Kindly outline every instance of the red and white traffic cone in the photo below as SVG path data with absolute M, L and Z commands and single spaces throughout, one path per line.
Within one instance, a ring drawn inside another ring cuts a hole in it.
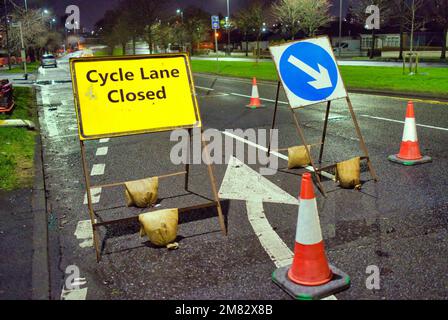
M 254 76 L 252 83 L 252 92 L 250 102 L 250 104 L 246 106 L 253 109 L 255 109 L 261 107 L 262 107 L 261 101 L 259 97 L 259 93 L 256 79 Z
M 321 299 L 346 289 L 350 286 L 350 277 L 346 274 L 335 267 L 329 264 L 326 255 L 322 235 L 312 179 L 310 173 L 305 173 L 302 178 L 296 237 L 293 262 L 291 266 L 280 268 L 275 271 L 272 276 L 273 281 L 294 298 L 301 300 L 308 300 Z
M 317 206 L 311 175 L 310 173 L 305 173 L 302 178 L 299 209 L 293 263 L 288 272 L 288 276 L 290 280 L 298 284 L 308 286 L 318 286 L 329 282 L 333 276 L 329 266 L 325 252 Z
M 420 149 L 419 144 L 417 133 L 416 123 L 414 109 L 414 105 L 412 101 L 409 101 L 407 108 L 404 130 L 401 144 L 399 154 L 395 155 L 389 156 L 389 160 L 402 164 L 407 165 L 412 165 L 424 163 L 431 161 L 431 158 L 426 156 L 422 156 Z

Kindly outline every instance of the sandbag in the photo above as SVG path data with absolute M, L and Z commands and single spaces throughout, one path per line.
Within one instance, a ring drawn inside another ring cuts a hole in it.
M 139 215 L 139 221 L 141 226 L 140 233 L 141 238 L 146 235 L 151 243 L 157 246 L 167 246 L 175 241 L 177 236 L 178 224 L 178 208 L 174 209 L 170 209 L 160 210 Z
M 306 150 L 305 146 L 296 146 L 288 149 L 288 169 L 292 169 L 301 167 L 309 165 L 311 162 L 311 160 L 306 151 Z M 311 152 L 311 146 L 309 145 L 308 147 Z
M 158 194 L 158 177 L 154 177 L 152 178 L 144 179 L 125 183 L 125 191 L 126 203 L 128 207 L 135 206 L 135 207 L 144 208 L 150 207 L 157 202 Z
M 339 181 L 340 187 L 348 189 L 360 188 L 361 184 L 360 179 L 360 156 L 337 164 L 336 175 L 336 180 Z

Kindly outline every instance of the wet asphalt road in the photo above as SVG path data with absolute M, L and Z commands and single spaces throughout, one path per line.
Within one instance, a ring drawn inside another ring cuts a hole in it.
M 138 226 L 133 223 L 101 229 L 102 261 L 97 265 L 89 234 L 81 229 L 88 217 L 87 206 L 83 204 L 85 194 L 75 116 L 67 63 L 64 58 L 57 69 L 46 69 L 37 80 L 61 80 L 54 84 L 40 83 L 38 99 L 43 140 L 45 170 L 48 199 L 51 210 L 49 217 L 52 298 L 107 299 L 290 299 L 270 279 L 275 266 L 263 248 L 248 219 L 244 201 L 222 200 L 229 233 L 227 237 L 222 236 L 214 209 L 200 210 L 182 215 L 179 236 L 180 248 L 176 251 L 155 248 L 138 235 Z M 448 276 L 446 268 L 448 262 L 447 217 L 448 205 L 446 172 L 448 168 L 448 104 L 415 102 L 417 122 L 438 128 L 418 127 L 422 152 L 435 158 L 433 163 L 415 167 L 404 167 L 388 162 L 387 156 L 398 151 L 404 124 L 371 118 L 375 117 L 404 121 L 407 100 L 353 94 L 352 100 L 375 168 L 380 180 L 375 184 L 366 171 L 362 175 L 364 182 L 361 192 L 340 189 L 331 181 L 323 181 L 329 191 L 327 199 L 317 192 L 318 207 L 329 260 L 352 277 L 352 288 L 335 296 L 340 299 L 446 299 L 448 295 Z M 91 176 L 93 185 L 130 180 L 182 170 L 170 164 L 169 153 L 174 143 L 169 141 L 168 133 L 87 142 L 89 170 L 96 164 L 104 165 L 104 175 Z M 272 121 L 273 102 L 264 102 L 266 109 L 247 110 L 248 98 L 232 94 L 250 95 L 251 82 L 197 75 L 195 80 L 204 126 L 218 130 L 255 128 L 268 129 Z M 333 104 L 324 157 L 328 163 L 346 159 L 361 154 L 347 108 L 342 100 Z M 297 205 L 264 203 L 264 210 L 270 224 L 284 242 L 293 250 L 297 216 Z M 119 187 L 101 191 L 99 202 L 95 206 L 100 220 L 130 215 L 124 207 L 123 190 Z M 182 177 L 163 180 L 160 186 L 161 207 L 184 206 L 202 200 L 185 194 Z M 320 141 L 325 105 L 317 105 L 297 112 L 311 144 Z M 288 109 L 282 104 L 278 112 L 279 148 L 300 144 Z M 298 195 L 301 171 L 280 170 L 277 174 L 266 178 L 293 196 Z M 211 197 L 205 165 L 193 165 L 190 183 L 191 191 Z M 77 265 L 86 281 L 79 290 L 71 291 L 64 290 L 65 271 L 68 265 Z M 381 274 L 380 290 L 366 289 L 366 268 L 371 265 L 379 266 Z M 275 85 L 259 84 L 261 98 L 275 99 Z M 227 165 L 215 165 L 214 169 L 219 189 Z M 107 155 L 97 155 L 98 148 L 108 147 Z M 280 169 L 286 167 L 286 161 L 279 160 Z M 178 199 L 170 198 L 175 195 L 184 195 Z M 254 169 L 259 169 L 259 165 L 249 165 Z M 287 101 L 282 92 L 280 100 Z

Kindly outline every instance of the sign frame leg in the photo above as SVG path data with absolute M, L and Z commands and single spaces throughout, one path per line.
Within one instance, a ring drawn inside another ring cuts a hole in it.
M 323 155 L 325 142 L 326 138 L 327 129 L 328 125 L 328 121 L 330 112 L 331 105 L 331 101 L 328 101 L 326 110 L 324 126 L 322 135 L 321 146 L 319 156 L 319 164 L 323 163 L 322 162 Z
M 278 108 L 279 96 L 281 86 L 281 82 L 279 81 L 278 80 L 276 95 L 275 105 L 272 123 L 270 135 L 269 143 L 268 147 L 267 156 L 270 156 L 271 151 L 272 137 L 272 131 L 274 130 L 276 122 L 276 117 Z
M 310 160 L 311 165 L 314 171 L 314 174 L 316 178 L 317 184 L 320 190 L 324 197 L 326 197 L 327 196 L 324 188 L 321 181 L 320 175 L 320 171 L 321 170 L 316 167 L 309 148 L 304 134 L 294 109 L 290 107 L 290 109 L 292 113 L 295 125 L 300 138 L 305 148 L 307 154 Z
M 96 258 L 97 262 L 100 262 L 101 258 L 98 235 L 97 232 L 97 228 L 95 220 L 95 212 L 93 206 L 91 195 L 91 184 L 88 171 L 87 164 L 85 147 L 84 142 L 80 139 L 81 154 L 83 170 L 85 180 L 87 197 L 88 206 L 92 229 L 94 245 L 96 253 Z
M 204 139 L 203 132 L 203 128 L 201 128 L 200 138 L 201 140 L 202 147 L 205 155 L 205 159 L 207 164 L 207 168 L 210 181 L 215 202 L 216 207 L 218 214 L 218 218 L 221 229 L 225 237 L 226 235 L 227 237 L 227 228 L 225 222 L 219 197 L 216 185 L 216 181 L 214 175 L 213 170 L 208 151 L 207 145 Z
M 355 127 L 355 130 L 357 134 L 360 141 L 360 145 L 362 150 L 363 151 L 366 158 L 368 167 L 371 175 L 375 182 L 378 182 L 378 178 L 371 162 L 371 161 L 366 144 L 360 129 L 353 107 L 351 100 L 349 96 L 347 96 L 346 99 L 351 116 Z

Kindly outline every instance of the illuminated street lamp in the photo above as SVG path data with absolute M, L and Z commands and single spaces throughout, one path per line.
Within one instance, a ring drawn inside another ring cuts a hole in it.
M 228 40 L 226 53 L 228 54 L 226 55 L 230 55 L 230 28 L 229 24 L 230 18 L 230 0 L 227 0 L 227 18 L 226 22 L 227 36 Z

